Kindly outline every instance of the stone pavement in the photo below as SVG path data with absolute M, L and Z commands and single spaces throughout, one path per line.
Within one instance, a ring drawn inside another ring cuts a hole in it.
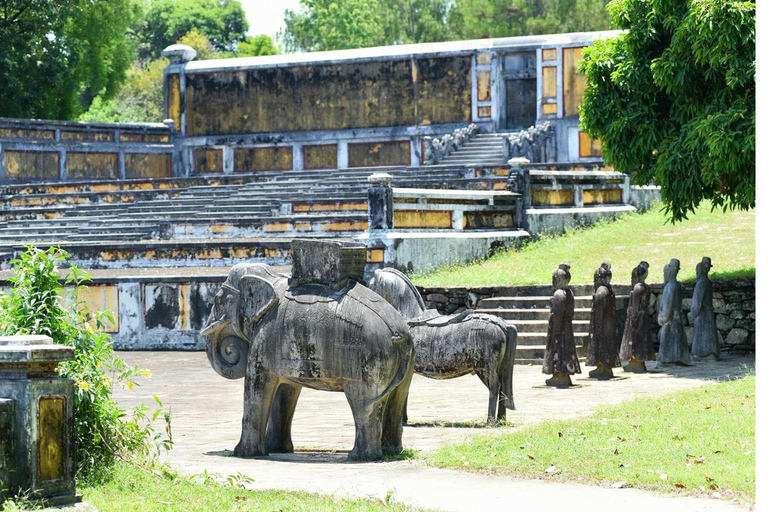
M 298 490 L 350 497 L 386 497 L 418 507 L 450 511 L 470 511 L 492 509 L 591 511 L 602 504 L 621 507 L 623 511 L 741 511 L 745 509 L 723 500 L 661 496 L 646 491 L 481 475 L 427 467 L 418 461 L 371 463 L 347 463 L 346 453 L 354 443 L 354 423 L 344 394 L 303 389 L 294 418 L 293 439 L 297 452 L 260 459 L 239 459 L 228 456 L 239 440 L 242 405 L 243 380 L 230 381 L 211 370 L 204 352 L 120 352 L 127 363 L 149 369 L 153 376 L 132 391 L 116 389 L 115 396 L 124 407 L 142 402 L 152 407 L 154 394 L 171 410 L 174 446 L 168 457 L 170 463 L 186 474 L 217 473 L 226 476 L 240 472 L 254 480 L 250 488 Z M 714 380 L 730 379 L 754 371 L 754 357 L 727 357 L 721 362 L 699 362 L 689 367 L 671 367 L 662 372 L 637 375 L 617 371 L 615 375 L 628 378 L 606 382 L 585 379 L 587 371 L 573 380 L 582 387 L 561 390 L 544 387 L 540 366 L 515 366 L 515 391 L 516 411 L 507 411 L 513 426 L 495 429 L 473 428 L 483 423 L 489 393 L 476 376 L 439 381 L 414 375 L 409 401 L 410 426 L 404 428 L 403 443 L 406 448 L 431 451 L 446 442 L 461 442 L 474 436 L 492 434 L 547 420 L 589 415 L 593 405 L 616 403 L 636 397 L 654 397 L 667 392 L 698 387 Z

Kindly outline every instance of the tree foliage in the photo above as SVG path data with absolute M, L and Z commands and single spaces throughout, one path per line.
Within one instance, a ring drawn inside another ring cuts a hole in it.
M 87 109 L 94 97 L 100 93 L 109 96 L 115 93 L 133 59 L 133 44 L 128 35 L 130 26 L 140 13 L 139 4 L 134 0 L 0 0 L 0 100 L 0 116 L 70 119 Z
M 239 42 L 245 41 L 248 25 L 243 8 L 238 0 L 153 0 L 146 15 L 136 28 L 140 40 L 139 55 L 144 61 L 159 58 L 162 50 L 174 43 L 194 29 L 208 38 L 214 50 L 221 52 L 234 52 Z
M 581 113 L 582 129 L 601 140 L 604 158 L 618 170 L 630 173 L 635 184 L 658 183 L 668 216 L 674 221 L 683 219 L 706 199 L 711 199 L 713 207 L 746 209 L 755 207 L 755 3 L 735 0 L 615 0 L 608 6 L 614 23 L 628 32 L 615 38 L 599 42 L 584 52 L 581 68 L 588 81 Z
M 287 10 L 284 19 L 286 28 L 281 35 L 283 43 L 288 51 L 317 51 L 448 40 L 453 38 L 447 19 L 451 2 L 447 0 L 379 0 L 375 1 L 361 0 L 302 0 L 298 11 Z
M 456 0 L 450 19 L 455 32 L 465 39 L 519 36 L 526 35 L 605 30 L 610 28 L 610 18 L 605 8 L 608 0 Z

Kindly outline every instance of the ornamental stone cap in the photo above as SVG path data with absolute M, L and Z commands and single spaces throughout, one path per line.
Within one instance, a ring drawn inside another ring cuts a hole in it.
M 530 160 L 526 158 L 522 157 L 516 157 L 509 159 L 507 163 L 514 168 L 524 168 L 528 166 L 530 162 Z
M 162 55 L 168 58 L 172 64 L 185 63 L 191 61 L 197 56 L 197 52 L 190 46 L 182 44 L 174 44 L 167 47 L 162 51 Z
M 55 363 L 74 359 L 74 348 L 72 347 L 54 344 L 50 336 L 40 335 L 17 335 L 0 337 L 0 370 L 4 364 L 21 365 L 40 363 Z
M 383 173 L 375 173 L 367 177 L 367 181 L 372 184 L 378 184 L 380 183 L 386 185 L 390 183 L 393 179 L 393 176 L 387 173 L 381 172 Z

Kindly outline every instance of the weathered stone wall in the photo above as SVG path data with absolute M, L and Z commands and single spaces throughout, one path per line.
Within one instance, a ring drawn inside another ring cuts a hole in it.
M 713 301 L 716 317 L 716 323 L 721 339 L 721 351 L 733 353 L 754 353 L 756 316 L 755 301 L 755 279 L 733 279 L 724 281 L 713 280 Z M 428 308 L 435 308 L 444 314 L 451 314 L 468 308 L 475 309 L 483 298 L 507 296 L 546 295 L 549 291 L 549 286 L 520 286 L 518 287 L 436 287 L 428 288 L 418 287 Z M 690 309 L 695 282 L 682 283 L 684 292 L 683 311 L 685 317 L 686 333 L 690 344 L 692 340 L 692 326 L 688 323 L 687 314 Z M 663 290 L 663 283 L 649 283 L 652 291 L 651 306 L 652 314 L 655 319 Z M 576 295 L 591 295 L 591 285 L 574 286 Z M 630 289 L 627 285 L 614 285 L 617 294 L 627 294 Z M 660 328 L 656 325 L 656 332 Z

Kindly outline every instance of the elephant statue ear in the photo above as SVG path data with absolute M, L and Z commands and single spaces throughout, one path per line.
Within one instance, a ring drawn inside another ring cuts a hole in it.
M 250 331 L 252 326 L 261 320 L 266 313 L 278 303 L 278 298 L 274 288 L 270 282 L 258 276 L 252 275 L 246 275 L 241 278 L 239 289 L 240 291 L 238 306 L 238 315 L 240 322 L 241 331 L 250 338 Z

